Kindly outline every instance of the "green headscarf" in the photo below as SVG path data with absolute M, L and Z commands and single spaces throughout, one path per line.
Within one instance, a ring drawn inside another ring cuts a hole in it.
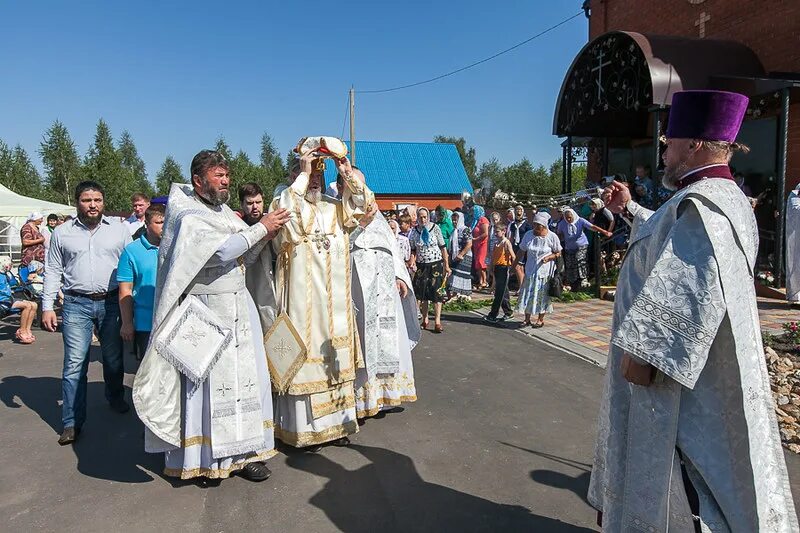
M 436 207 L 437 221 L 437 226 L 439 227 L 445 241 L 448 251 L 450 247 L 450 238 L 454 230 L 452 222 L 452 211 L 447 209 L 440 205 Z

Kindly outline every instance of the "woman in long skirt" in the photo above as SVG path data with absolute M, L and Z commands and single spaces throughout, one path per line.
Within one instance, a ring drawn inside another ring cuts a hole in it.
M 533 218 L 533 228 L 525 234 L 521 242 L 517 260 L 517 264 L 524 264 L 525 276 L 519 295 L 517 310 L 524 313 L 525 319 L 522 326 L 543 327 L 545 314 L 552 313 L 552 306 L 549 293 L 549 281 L 555 273 L 555 260 L 560 256 L 562 249 L 560 242 L 556 234 L 548 230 L 548 215 L 540 213 Z M 534 313 L 538 316 L 536 323 L 531 324 L 531 317 Z
M 471 232 L 464 222 L 464 215 L 460 212 L 453 212 L 452 219 L 454 230 L 451 237 L 450 251 L 452 274 L 448 280 L 448 292 L 451 297 L 455 296 L 470 297 L 472 292 L 471 269 L 472 271 L 472 237 Z
M 443 237 L 439 228 L 429 221 L 429 211 L 425 208 L 418 208 L 417 213 L 418 223 L 409 236 L 412 253 L 418 267 L 413 282 L 414 291 L 420 306 L 420 311 L 422 315 L 422 329 L 427 329 L 429 301 L 434 303 L 434 333 L 441 333 L 443 329 L 441 323 L 441 312 L 445 291 L 445 278 L 451 274 L 449 266 L 448 256 Z

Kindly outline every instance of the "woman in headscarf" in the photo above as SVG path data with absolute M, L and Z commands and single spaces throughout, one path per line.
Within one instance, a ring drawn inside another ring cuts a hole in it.
M 439 228 L 429 220 L 430 213 L 427 208 L 422 207 L 417 210 L 417 225 L 410 233 L 409 238 L 412 254 L 417 266 L 417 271 L 414 277 L 413 284 L 414 291 L 419 302 L 422 316 L 422 328 L 427 330 L 429 302 L 433 302 L 435 323 L 434 328 L 434 333 L 440 333 L 444 330 L 441 325 L 441 311 L 445 293 L 445 280 L 451 273 L 444 239 Z
M 517 257 L 517 265 L 524 265 L 525 275 L 519 294 L 517 310 L 524 313 L 524 318 L 523 326 L 531 326 L 535 328 L 540 328 L 544 326 L 544 318 L 546 313 L 552 313 L 552 306 L 549 294 L 549 281 L 556 273 L 556 259 L 561 255 L 562 249 L 558 236 L 548 229 L 549 216 L 544 213 L 537 213 L 533 219 L 532 229 L 527 232 L 522 239 Z M 533 314 L 537 314 L 537 321 L 532 324 L 530 319 Z
M 470 297 L 472 292 L 472 281 L 471 277 L 472 261 L 472 235 L 470 229 L 465 225 L 463 212 L 454 212 L 452 216 L 454 231 L 451 237 L 451 243 L 449 248 L 453 273 L 448 280 L 448 292 L 450 296 L 461 296 Z
M 557 230 L 564 242 L 565 270 L 566 283 L 574 290 L 581 286 L 587 278 L 587 253 L 589 242 L 583 230 L 589 230 L 597 232 L 607 237 L 611 237 L 611 232 L 605 230 L 578 216 L 574 210 L 566 207 L 563 211 L 563 219 L 558 223 Z
M 478 290 L 484 289 L 488 287 L 487 278 L 487 269 L 486 258 L 488 250 L 488 243 L 490 228 L 489 222 L 485 215 L 483 207 L 474 204 L 466 222 L 472 233 L 473 269 L 478 278 Z
M 436 216 L 436 223 L 440 230 L 445 241 L 445 245 L 448 250 L 450 249 L 450 239 L 454 229 L 452 221 L 452 212 L 440 205 L 435 208 Z

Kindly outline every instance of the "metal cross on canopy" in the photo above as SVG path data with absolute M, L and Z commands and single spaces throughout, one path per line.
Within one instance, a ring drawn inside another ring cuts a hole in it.
M 597 55 L 598 66 L 592 68 L 592 72 L 597 71 L 598 75 L 595 81 L 597 86 L 597 94 L 598 102 L 601 98 L 604 90 L 602 86 L 602 71 L 603 67 L 611 64 L 611 61 L 602 62 L 605 54 L 602 48 Z

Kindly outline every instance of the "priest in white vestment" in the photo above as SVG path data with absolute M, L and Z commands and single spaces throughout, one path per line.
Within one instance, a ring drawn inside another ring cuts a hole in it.
M 276 437 L 290 446 L 315 448 L 325 443 L 344 445 L 349 442 L 347 436 L 358 431 L 353 384 L 357 365 L 363 366 L 356 330 L 351 288 L 350 234 L 356 227 L 360 218 L 371 211 L 375 196 L 355 175 L 346 157 L 336 161 L 339 171 L 346 179 L 341 200 L 322 195 L 323 172 L 316 158 L 320 156 L 313 152 L 300 157 L 300 174 L 272 203 L 271 210 L 283 208 L 291 213 L 291 219 L 279 232 L 273 242 L 274 251 L 278 254 L 276 272 L 276 290 L 280 301 L 286 301 L 285 311 L 306 348 L 306 359 L 284 391 L 275 395 Z
M 785 227 L 786 237 L 786 290 L 787 300 L 791 303 L 796 304 L 800 304 L 800 184 L 790 192 L 787 202 L 786 211 L 786 223 Z
M 417 400 L 411 351 L 420 340 L 421 330 L 417 317 L 417 308 L 411 280 L 394 233 L 381 213 L 376 209 L 373 217 L 364 217 L 351 235 L 351 242 L 353 297 L 356 308 L 356 319 L 361 348 L 365 365 L 357 370 L 355 384 L 356 408 L 358 418 L 366 418 L 397 410 L 401 403 L 412 402 Z M 344 185 L 340 176 L 332 190 L 336 194 Z M 364 174 L 354 168 L 356 177 L 365 182 Z
M 630 246 L 619 276 L 604 393 L 599 414 L 597 443 L 588 499 L 600 511 L 603 531 L 694 532 L 697 525 L 702 531 L 769 532 L 798 532 L 798 524 L 789 484 L 765 362 L 753 280 L 758 234 L 750 204 L 732 178 L 728 163 L 733 152 L 746 148 L 734 142 L 749 100 L 740 94 L 712 91 L 687 91 L 674 94 L 666 137 L 664 186 L 678 192 L 655 213 L 633 203 L 626 186 L 614 181 L 603 194 L 607 206 L 633 223 Z
M 165 452 L 165 475 L 186 479 L 201 477 L 219 479 L 237 473 L 248 480 L 259 481 L 269 478 L 270 472 L 263 462 L 274 454 L 271 389 L 258 312 L 245 286 L 245 270 L 248 264 L 269 264 L 269 256 L 261 257 L 266 243 L 288 219 L 288 213 L 279 211 L 263 217 L 260 222 L 249 227 L 225 204 L 229 197 L 228 164 L 219 152 L 203 150 L 191 161 L 192 185 L 173 184 L 170 192 L 159 256 L 151 342 L 135 378 L 133 398 L 137 413 L 145 425 L 145 450 L 152 453 Z M 194 320 L 203 317 L 207 324 L 187 329 L 178 326 L 188 318 Z M 227 332 L 226 340 L 215 349 L 212 341 L 219 332 Z M 176 347 L 191 343 L 188 356 Z M 272 299 L 270 307 L 274 309 L 274 293 L 264 294 Z M 185 316 L 181 313 L 184 308 L 194 310 Z M 272 292 L 271 279 L 265 286 Z

